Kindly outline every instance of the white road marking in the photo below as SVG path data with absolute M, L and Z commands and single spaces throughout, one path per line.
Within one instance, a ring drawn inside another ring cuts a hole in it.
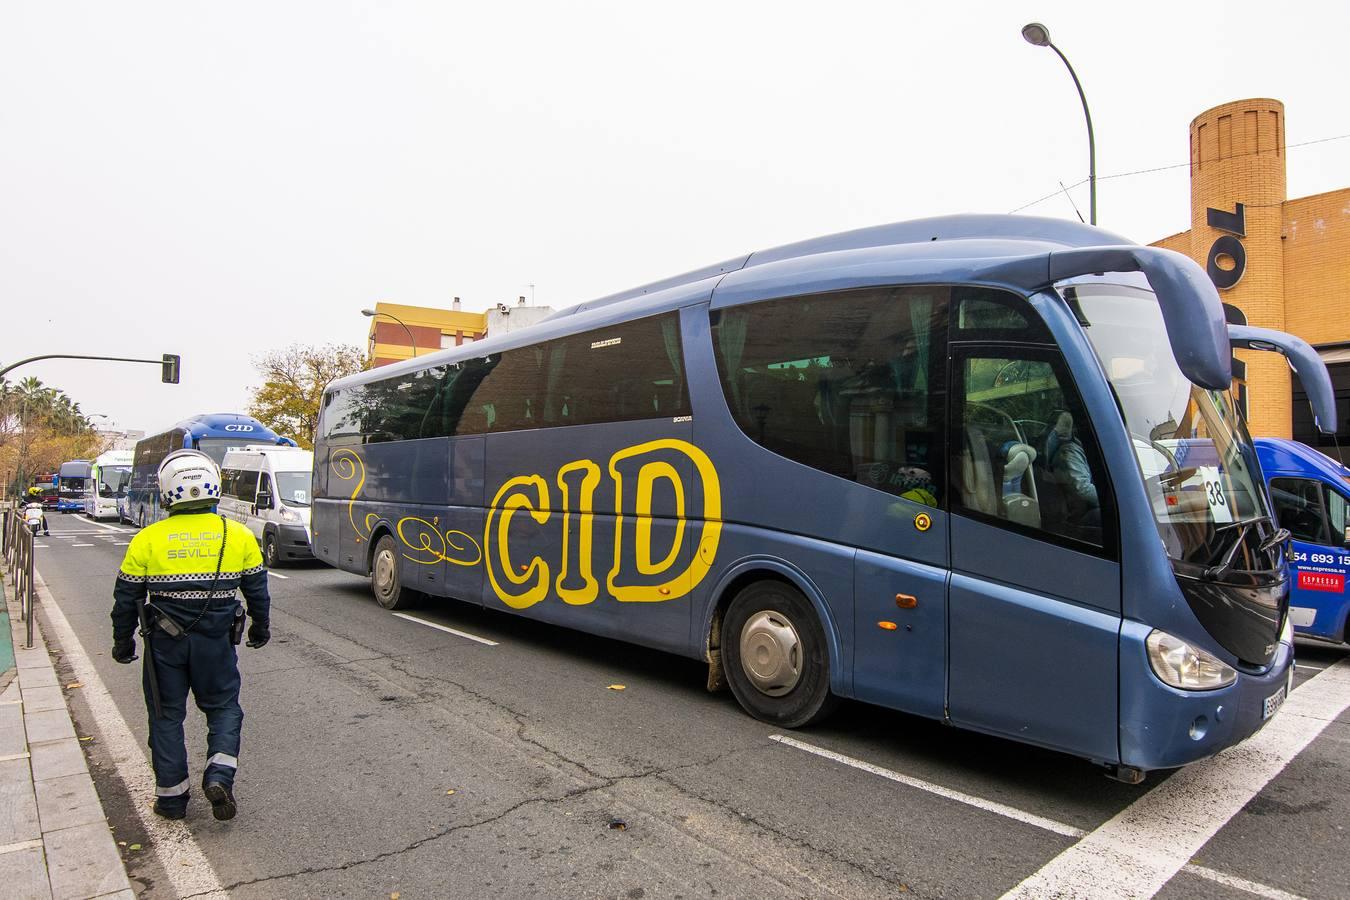
M 111 546 L 129 546 L 130 542 L 114 542 Z
M 1192 864 L 1185 867 L 1184 871 L 1201 877 L 1222 885 L 1251 894 L 1273 900 L 1307 900 L 1300 895 L 1294 894 L 1272 887 L 1233 876 L 1205 867 Z
M 47 617 L 51 633 L 83 687 L 80 692 L 94 717 L 102 742 L 134 802 L 134 807 L 143 829 L 149 834 L 151 847 L 158 857 L 173 886 L 172 895 L 228 900 L 228 895 L 185 823 L 162 819 L 152 813 L 149 799 L 154 796 L 155 781 L 141 741 L 134 736 L 64 615 L 39 574 L 34 579 L 43 597 L 37 608 Z
M 951 800 L 1068 837 L 1081 838 L 1086 832 L 1076 827 L 992 801 L 977 797 L 878 766 L 783 735 L 772 734 L 770 740 L 805 751 L 830 760 Z
M 284 575 L 281 574 L 269 569 L 268 574 L 274 577 L 286 580 L 290 578 L 290 576 Z
M 1087 832 L 1074 826 L 1030 813 L 1005 805 L 975 797 L 881 767 L 783 735 L 770 735 L 770 739 L 914 788 L 1067 837 L 1082 838 Z M 1269 886 L 1246 880 L 1195 864 L 1188 864 L 1183 868 L 1187 872 L 1220 884 L 1274 900 L 1304 900 L 1299 897 Z
M 89 519 L 87 524 L 90 524 L 114 531 L 124 533 L 129 530 L 119 526 L 106 523 L 93 519 Z
M 1212 758 L 1186 767 L 1083 838 L 1003 896 L 1010 898 L 1093 896 L 1153 897 L 1209 840 L 1350 705 L 1350 659 L 1338 663 L 1293 691 L 1278 714 L 1258 734 Z
M 84 543 L 74 543 L 69 546 L 74 547 L 91 547 L 95 544 Z
M 50 546 L 46 544 L 38 544 L 36 543 L 33 545 L 35 549 L 45 549 Z
M 395 612 L 394 616 L 464 638 L 489 646 L 499 646 L 498 642 L 477 636 L 407 614 Z

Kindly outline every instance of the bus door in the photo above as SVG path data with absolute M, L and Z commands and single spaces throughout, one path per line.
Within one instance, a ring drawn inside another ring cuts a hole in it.
M 1345 639 L 1347 622 L 1346 577 L 1350 570 L 1350 502 L 1345 495 L 1310 471 L 1306 478 L 1283 474 L 1271 477 L 1269 483 L 1270 494 L 1280 526 L 1288 530 L 1293 538 L 1288 558 L 1292 585 L 1289 614 L 1291 623 L 1298 633 L 1334 641 Z
M 949 593 L 949 716 L 953 723 L 1107 761 L 1117 760 L 1117 651 L 1120 622 L 1120 584 L 1114 509 L 1097 442 L 1059 352 L 1048 346 L 960 342 L 952 344 L 949 448 L 952 574 Z

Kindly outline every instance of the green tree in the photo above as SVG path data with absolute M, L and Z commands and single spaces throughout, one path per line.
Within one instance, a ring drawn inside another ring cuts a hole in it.
M 331 381 L 363 370 L 367 364 L 362 352 L 357 346 L 332 344 L 320 346 L 294 344 L 283 349 L 271 351 L 253 358 L 254 366 L 262 377 L 262 384 L 253 391 L 249 408 L 249 413 L 279 434 L 293 438 L 303 447 L 312 449 L 323 390 Z

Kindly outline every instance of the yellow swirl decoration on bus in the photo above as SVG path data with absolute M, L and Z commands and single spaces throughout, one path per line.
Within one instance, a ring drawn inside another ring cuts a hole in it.
M 356 480 L 356 486 L 352 489 L 347 506 L 348 514 L 357 542 L 369 538 L 371 531 L 371 519 L 378 517 L 368 513 L 364 518 L 366 528 L 363 532 L 354 519 L 355 503 L 365 483 L 366 473 L 364 462 L 358 454 L 349 449 L 343 448 L 334 452 L 330 464 L 334 475 L 340 480 L 348 482 Z
M 420 559 L 407 553 L 401 555 L 417 564 L 434 565 L 441 561 L 460 566 L 473 566 L 481 562 L 483 555 L 481 547 L 474 538 L 462 531 L 452 530 L 442 533 L 436 525 L 418 517 L 405 517 L 396 523 L 396 531 L 399 538 L 408 548 L 416 552 L 429 554 L 432 559 Z M 460 536 L 472 547 L 474 555 L 472 559 L 461 559 L 448 555 L 451 551 L 466 555 L 469 551 L 469 547 L 460 546 L 453 539 L 454 534 Z M 415 546 L 404 533 L 404 527 L 409 523 L 415 523 L 421 527 L 416 532 L 419 543 Z M 432 545 L 432 535 L 437 539 L 437 546 Z

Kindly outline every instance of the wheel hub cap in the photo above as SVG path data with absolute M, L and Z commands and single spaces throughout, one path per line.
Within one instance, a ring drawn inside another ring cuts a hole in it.
M 388 551 L 382 551 L 377 554 L 375 562 L 375 579 L 377 588 L 381 594 L 387 594 L 391 592 L 394 584 L 394 558 L 392 553 Z
M 802 666 L 802 649 L 798 633 L 785 615 L 773 610 L 763 610 L 752 615 L 743 628 L 740 639 L 740 654 L 743 670 L 757 689 L 770 696 L 782 696 L 791 691 L 800 679 Z

